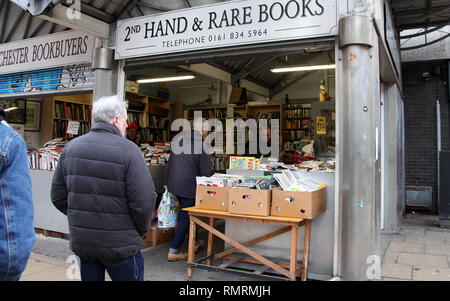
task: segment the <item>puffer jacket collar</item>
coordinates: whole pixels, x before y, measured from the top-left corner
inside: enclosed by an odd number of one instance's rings
[[[120,130],[114,125],[106,122],[96,122],[92,127],[91,131],[97,132],[104,131],[112,133],[122,137]]]

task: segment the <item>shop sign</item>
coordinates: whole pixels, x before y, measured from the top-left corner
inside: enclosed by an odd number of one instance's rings
[[[88,63],[91,63],[94,45],[94,37],[81,32],[71,30],[44,36],[2,44],[0,44],[0,74],[6,74],[27,71],[43,69],[59,66]]]
[[[238,0],[212,5],[186,9],[165,13],[123,20],[117,22],[115,58],[120,59],[188,51],[280,41],[302,39],[315,37],[336,35],[338,22],[338,7],[337,0]]]

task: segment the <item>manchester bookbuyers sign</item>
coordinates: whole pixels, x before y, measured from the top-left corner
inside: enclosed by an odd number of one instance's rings
[[[172,12],[118,21],[116,35],[116,45],[115,58],[120,59],[214,48],[308,38],[337,35],[338,13],[337,0],[241,0],[239,1],[230,1],[219,4],[180,10]]]
[[[6,74],[27,71],[51,68],[52,67],[87,63],[91,63],[94,45],[94,37],[77,31],[65,31],[58,33],[4,44],[0,44],[0,74]]]

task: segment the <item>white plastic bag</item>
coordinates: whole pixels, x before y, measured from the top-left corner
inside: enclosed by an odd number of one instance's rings
[[[310,143],[302,148],[302,150],[305,154],[314,155],[314,140],[312,140],[311,143]]]
[[[158,228],[167,229],[176,227],[177,223],[179,209],[178,209],[176,197],[172,194],[166,189],[164,193],[160,203],[157,211],[158,223]]]

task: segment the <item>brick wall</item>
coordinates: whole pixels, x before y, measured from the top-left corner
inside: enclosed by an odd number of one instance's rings
[[[402,65],[403,85],[403,90],[405,98],[405,162],[406,186],[431,186],[433,189],[433,206],[432,213],[437,214],[437,135],[436,100],[440,100],[441,114],[441,143],[443,151],[450,151],[450,140],[449,101],[447,83],[448,85],[448,65],[446,61],[444,62],[408,63]],[[431,77],[427,80],[423,79],[422,73],[429,72]],[[436,70],[439,70],[441,75],[437,75]]]

